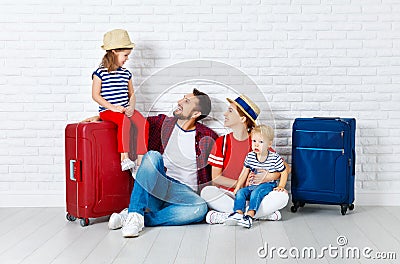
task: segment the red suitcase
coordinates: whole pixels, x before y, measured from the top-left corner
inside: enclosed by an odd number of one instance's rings
[[[120,155],[117,150],[117,128],[115,124],[105,121],[103,122],[85,122],[67,125],[65,132],[65,150],[66,172],[66,209],[67,213],[66,218],[70,221],[74,221],[79,217],[81,226],[85,226],[89,225],[89,218],[94,218],[108,215],[120,211],[128,206],[133,185],[133,179],[128,171],[121,171],[120,159]]]

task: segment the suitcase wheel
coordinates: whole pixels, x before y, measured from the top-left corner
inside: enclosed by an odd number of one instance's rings
[[[293,206],[291,208],[291,212],[295,213],[299,207],[303,207],[305,206],[305,202],[295,201],[294,203],[293,201]]]
[[[68,213],[67,212],[66,217],[67,220],[72,222],[76,220],[76,217],[72,216],[72,215]]]
[[[80,221],[80,225],[83,227],[88,226],[90,222],[88,218],[81,218]]]
[[[348,207],[348,205],[346,204],[342,204],[341,207],[341,214],[344,215],[346,214]]]
[[[354,204],[350,204],[349,206],[349,210],[354,210]]]

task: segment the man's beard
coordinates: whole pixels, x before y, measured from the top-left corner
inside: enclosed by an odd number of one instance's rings
[[[180,120],[190,120],[191,118],[192,112],[190,115],[186,116],[185,117],[182,113],[178,114],[177,115],[176,111],[174,111],[173,114],[174,117]]]

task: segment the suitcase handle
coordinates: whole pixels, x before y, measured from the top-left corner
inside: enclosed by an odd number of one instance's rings
[[[81,181],[81,164],[79,160],[70,160],[70,180],[75,181]]]
[[[314,117],[312,118],[319,119],[334,120],[339,120],[342,118],[338,117]]]
[[[352,150],[352,175],[355,175],[355,163],[356,155],[354,147]]]

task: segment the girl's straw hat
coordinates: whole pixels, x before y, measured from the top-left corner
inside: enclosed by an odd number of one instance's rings
[[[127,31],[122,29],[115,29],[104,34],[103,41],[103,45],[100,47],[105,50],[124,49],[131,49],[135,47],[135,45],[130,39]]]
[[[255,126],[255,121],[257,118],[260,112],[260,110],[259,108],[251,99],[244,95],[241,95],[234,100],[227,98],[228,102],[235,104],[237,107],[241,109],[244,113],[254,124]]]

